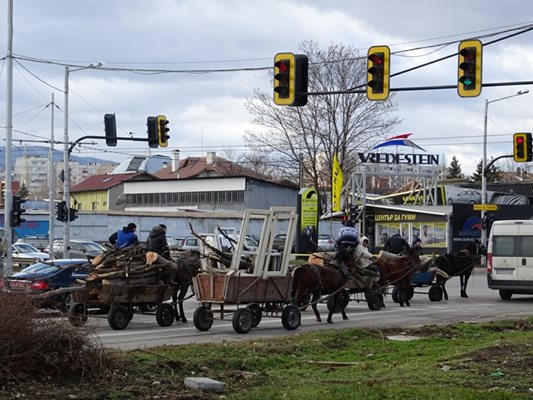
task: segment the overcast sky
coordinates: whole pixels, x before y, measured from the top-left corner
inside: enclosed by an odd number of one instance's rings
[[[391,69],[393,73],[457,52],[457,40],[491,34],[533,23],[533,2],[526,0],[450,0],[446,1],[392,0],[377,2],[350,1],[190,0],[14,0],[14,50],[13,144],[17,145],[50,139],[51,117],[48,105],[54,92],[58,109],[55,114],[55,139],[62,141],[63,135],[65,67],[53,63],[70,63],[79,67],[102,61],[104,69],[70,72],[69,130],[70,141],[84,135],[103,135],[103,115],[115,112],[120,137],[132,131],[136,137],[146,137],[146,116],[165,113],[170,121],[171,136],[169,148],[155,150],[154,154],[169,154],[172,149],[181,149],[181,157],[201,155],[208,151],[245,151],[241,137],[246,130],[255,129],[243,105],[255,87],[271,91],[271,70],[232,72],[148,74],[111,71],[105,68],[147,68],[176,70],[272,67],[274,54],[287,51],[297,52],[300,42],[311,40],[326,48],[331,42],[352,45],[365,54],[370,46],[388,44],[393,52],[450,42],[448,46],[411,51],[392,56]],[[457,156],[464,172],[470,174],[481,158],[485,99],[490,101],[514,94],[529,86],[484,87],[480,97],[461,99],[454,90],[396,92],[397,115],[403,121],[388,137],[412,131],[411,139],[430,153],[445,154],[448,165],[453,155]],[[533,31],[484,47],[483,82],[514,82],[533,80]],[[488,157],[512,153],[512,133],[533,131],[533,90],[530,94],[489,104],[488,125]],[[454,85],[457,80],[457,58],[448,60],[395,77],[391,81],[391,88],[437,85]],[[134,154],[148,154],[146,143],[123,142],[116,148],[106,148],[104,141],[80,150],[82,154],[120,161]],[[2,63],[0,87],[2,91],[0,117],[5,126],[5,67]],[[7,26],[1,22],[1,54],[6,55]],[[0,21],[7,21],[7,0],[0,2]],[[29,62],[23,58],[47,60],[52,63]],[[483,44],[492,41],[499,36],[481,38]]]

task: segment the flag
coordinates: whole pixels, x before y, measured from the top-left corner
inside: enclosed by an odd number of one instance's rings
[[[333,158],[332,175],[332,185],[331,183],[332,191],[332,212],[339,211],[341,210],[341,195],[343,184],[343,180],[344,180],[342,171],[339,164],[336,153],[335,153]]]

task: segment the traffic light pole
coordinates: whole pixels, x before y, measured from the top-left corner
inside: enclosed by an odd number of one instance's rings
[[[68,156],[69,156],[76,145],[83,140],[88,139],[106,139],[106,136],[102,136],[88,135],[89,136],[84,136],[79,138],[71,144],[68,150]],[[122,137],[121,137],[117,137],[116,140],[135,141],[149,142],[149,139],[138,138]]]

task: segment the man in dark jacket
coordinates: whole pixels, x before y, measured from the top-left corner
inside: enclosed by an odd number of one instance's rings
[[[410,247],[406,240],[398,233],[397,233],[393,235],[386,241],[384,248],[385,251],[396,254],[399,254],[405,251],[410,248]]]
[[[138,244],[138,238],[135,233],[136,229],[136,225],[134,223],[130,223],[121,230],[119,230],[111,235],[109,238],[109,242],[117,249],[124,248],[134,244]]]
[[[169,246],[166,239],[166,227],[163,223],[159,225],[154,227],[149,235],[147,242],[147,250],[154,252],[170,260],[171,259],[170,255]]]

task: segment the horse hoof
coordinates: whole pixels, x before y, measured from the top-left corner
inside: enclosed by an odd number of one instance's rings
[[[464,298],[468,298],[468,295],[465,293],[460,295],[462,296],[460,297]]]
[[[343,320],[348,320],[348,318],[349,317],[345,316],[344,315]]]
[[[404,304],[402,303],[399,304],[401,305],[399,306],[404,307]]]
[[[331,324],[334,322],[330,319],[328,319],[327,322]]]
[[[189,321],[185,318],[184,318],[182,319],[181,320],[182,323],[186,323]]]
[[[321,318],[317,318],[316,321],[317,322],[322,322]]]

